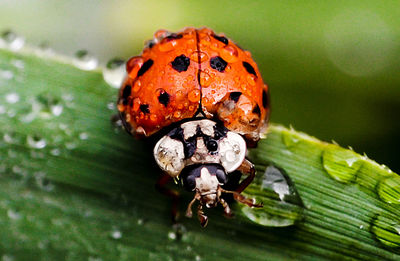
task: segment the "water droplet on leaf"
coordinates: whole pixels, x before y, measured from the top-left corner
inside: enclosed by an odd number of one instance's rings
[[[18,94],[14,92],[6,94],[6,101],[11,104],[17,103],[18,102],[20,98]]]
[[[400,247],[400,219],[397,217],[386,215],[381,214],[376,216],[377,217],[373,219],[371,227],[371,231],[378,240],[385,245],[391,247],[396,247],[396,248]]]
[[[295,224],[303,218],[304,205],[296,189],[294,184],[284,170],[275,166],[268,166],[263,174],[257,175],[255,179],[242,194],[249,198],[255,198],[257,202],[264,202],[264,208],[250,208],[246,206],[240,206],[243,214],[252,221],[263,226],[280,227],[289,226]]]
[[[396,174],[393,176],[387,177],[380,181],[377,187],[377,191],[380,198],[384,201],[388,203],[395,204],[400,204],[400,176]]]
[[[323,167],[332,178],[341,182],[346,183],[350,182],[355,181],[356,175],[362,164],[362,159],[359,155],[354,152],[350,150],[344,149],[336,145],[328,145],[325,149],[323,153]]]
[[[32,148],[38,149],[42,149],[46,147],[47,143],[46,144],[46,140],[41,137],[37,135],[28,135],[27,138],[27,144]]]
[[[75,66],[83,70],[92,70],[96,69],[98,64],[98,60],[89,53],[88,51],[84,50],[80,50],[75,53],[75,58],[73,62]]]
[[[106,66],[107,67],[103,69],[103,77],[104,79],[111,87],[118,88],[120,87],[124,79],[126,74],[126,70],[125,63],[122,59],[116,58],[113,59],[107,62]]]
[[[19,36],[13,32],[11,31],[6,31],[1,34],[0,43],[0,48],[8,48],[11,50],[16,51],[20,49],[24,46],[25,40],[23,37]]]

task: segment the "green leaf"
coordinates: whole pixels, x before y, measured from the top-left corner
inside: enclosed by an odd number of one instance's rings
[[[275,205],[260,186],[266,167],[272,164],[284,170],[293,182],[304,205],[303,220],[291,227],[279,228],[264,227],[248,219],[258,211],[265,213],[254,220],[261,224],[274,210],[284,214],[285,207],[269,208],[266,203],[263,209],[236,208],[236,218],[225,219],[220,208],[209,211],[209,226],[203,230],[197,220],[182,218],[179,227],[170,224],[170,200],[155,192],[154,183],[160,173],[152,158],[152,149],[146,141],[138,141],[129,136],[111,121],[115,108],[117,91],[104,82],[101,69],[85,71],[74,66],[73,60],[49,54],[35,49],[26,48],[17,52],[0,49],[0,251],[3,259],[26,260],[217,260],[363,259],[376,260],[386,259],[399,260],[400,201],[399,176],[365,157],[335,145],[325,143],[301,133],[275,125],[271,126],[267,139],[260,141],[258,148],[250,151],[250,159],[256,163],[258,179],[245,191],[246,195]],[[182,213],[192,195],[184,192],[180,208]]]

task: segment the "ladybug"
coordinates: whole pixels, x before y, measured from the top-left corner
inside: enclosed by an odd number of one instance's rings
[[[163,193],[172,197],[174,202],[173,216],[176,216],[177,192],[164,187],[168,180],[177,179],[184,188],[195,193],[194,197],[187,208],[186,216],[192,217],[192,204],[199,200],[197,215],[203,227],[209,221],[202,208],[216,207],[220,202],[226,215],[231,217],[232,213],[224,194],[232,194],[234,199],[251,207],[262,207],[252,199],[246,198],[240,194],[251,182],[255,175],[254,165],[246,159],[247,147],[254,147],[267,127],[269,112],[269,92],[250,53],[244,50],[223,35],[218,35],[208,28],[187,28],[177,33],[171,33],[165,30],[156,31],[153,39],[147,42],[141,56],[132,57],[126,64],[127,76],[122,85],[119,93],[118,106],[120,117],[126,130],[138,138],[154,138],[156,142],[154,149],[155,161],[164,173],[157,183],[157,188]],[[247,176],[241,183],[237,176],[237,172]],[[226,188],[232,187],[233,182],[234,191]]]

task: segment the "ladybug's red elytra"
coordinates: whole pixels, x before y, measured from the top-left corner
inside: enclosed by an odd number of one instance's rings
[[[219,203],[223,206],[226,215],[231,215],[231,210],[223,195],[230,192],[237,201],[253,207],[261,207],[251,199],[246,198],[240,194],[254,179],[255,171],[253,164],[245,158],[248,146],[254,146],[267,127],[269,112],[269,92],[250,53],[242,49],[226,37],[216,34],[208,28],[187,28],[175,34],[164,30],[157,31],[153,39],[147,43],[141,55],[132,58],[126,63],[127,75],[119,92],[118,107],[121,119],[127,131],[138,137],[160,137],[154,148],[154,158],[164,174],[157,184],[162,192],[177,200],[177,192],[168,190],[163,186],[167,180],[173,178],[178,179],[187,190],[194,191],[195,195],[186,212],[187,217],[192,215],[191,206],[197,199],[199,203],[197,214],[203,227],[207,224],[208,219],[202,207],[214,207]],[[239,172],[248,176],[240,183],[238,177],[232,182],[234,174]],[[231,183],[236,183],[233,190],[227,190],[226,186]]]

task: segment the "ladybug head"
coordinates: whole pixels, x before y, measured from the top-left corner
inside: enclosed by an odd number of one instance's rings
[[[191,206],[197,199],[201,203],[198,212],[202,225],[207,224],[207,218],[202,211],[203,205],[208,208],[213,207],[220,203],[224,206],[226,215],[230,215],[230,210],[227,204],[220,196],[224,191],[221,187],[226,184],[229,174],[237,169],[244,161],[247,149],[245,140],[238,134],[230,131],[223,126],[209,119],[198,119],[183,123],[169,132],[158,141],[154,148],[154,156],[156,161],[160,168],[174,178],[182,178],[182,183],[187,190],[196,192],[193,201],[189,204],[187,215],[191,216]]]

